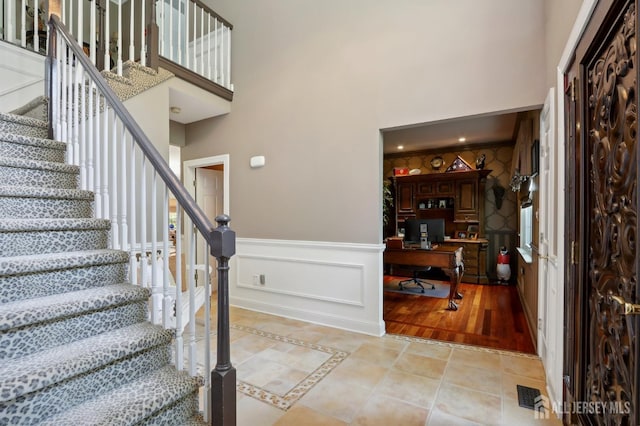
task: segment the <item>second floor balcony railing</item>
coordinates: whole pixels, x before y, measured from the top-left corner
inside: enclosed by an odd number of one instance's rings
[[[161,62],[174,72],[180,67],[225,89],[217,92],[230,100],[233,90],[231,79],[231,35],[232,25],[199,0],[132,0],[126,1],[112,0],[0,0],[2,7],[0,13],[2,39],[42,54],[46,52],[47,27],[45,19],[50,1],[60,4],[62,20],[93,63],[100,69],[123,75],[123,64],[130,60],[156,69]]]

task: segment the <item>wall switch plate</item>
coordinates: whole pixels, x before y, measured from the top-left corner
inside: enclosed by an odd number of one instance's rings
[[[264,274],[261,274],[259,278],[260,282],[261,285],[265,285],[266,281],[266,278]]]

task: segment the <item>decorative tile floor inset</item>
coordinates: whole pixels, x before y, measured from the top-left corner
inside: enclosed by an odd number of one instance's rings
[[[351,354],[345,351],[292,338],[241,325],[231,324],[230,328],[255,336],[273,341],[275,343],[264,349],[237,365],[237,390],[247,395],[286,411],[346,358]],[[231,343],[233,354],[233,346],[237,341]]]

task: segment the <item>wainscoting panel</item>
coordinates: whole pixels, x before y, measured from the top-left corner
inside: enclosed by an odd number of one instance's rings
[[[243,239],[237,241],[237,254],[232,258],[230,276],[230,300],[232,305],[288,317],[374,335],[381,335],[385,332],[382,318],[382,257],[383,245],[354,244],[321,242]]]

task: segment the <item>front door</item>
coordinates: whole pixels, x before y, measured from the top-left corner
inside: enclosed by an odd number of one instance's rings
[[[638,425],[640,421],[638,379],[638,315],[625,314],[625,303],[638,303],[636,238],[638,223],[637,126],[638,98],[637,1],[602,0],[598,3],[577,47],[573,63],[565,76],[566,160],[566,193],[567,197],[565,287],[566,310],[565,325],[565,421],[580,424],[615,425]]]

